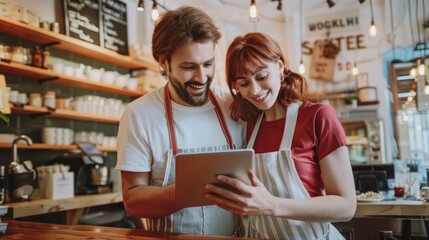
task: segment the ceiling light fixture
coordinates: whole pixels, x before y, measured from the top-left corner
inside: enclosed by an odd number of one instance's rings
[[[377,30],[374,19],[373,9],[372,0],[370,0],[371,17],[371,24],[369,30],[369,34],[371,37],[375,37],[377,32]]]
[[[139,0],[137,7],[137,10],[141,12],[144,11],[144,1],[143,0]]]
[[[353,67],[352,70],[352,74],[355,76],[357,76],[359,72],[359,70],[357,66],[357,63],[355,62]]]
[[[157,6],[157,2],[155,1],[153,1],[153,4],[151,14],[151,19],[153,22],[157,21],[157,20],[159,16],[159,12]]]
[[[302,20],[303,8],[302,4],[303,0],[300,0],[300,25],[299,23],[300,29],[300,38],[301,54],[300,63],[298,68],[298,72],[302,75],[305,74],[306,69],[303,61],[303,55],[302,38]]]
[[[335,4],[336,3],[331,0],[327,0],[327,5],[328,3],[329,8],[332,8]]]
[[[364,3],[366,1],[364,0],[358,0],[360,4]]]
[[[254,22],[258,21],[259,19],[259,12],[255,2],[255,0],[251,0],[250,6],[249,9],[249,21]]]
[[[282,0],[278,0],[278,4],[276,9],[280,11],[282,10]]]

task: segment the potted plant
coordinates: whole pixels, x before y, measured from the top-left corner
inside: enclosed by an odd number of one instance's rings
[[[9,122],[10,120],[4,113],[0,111],[0,119],[4,122],[5,122],[7,126],[9,126]]]

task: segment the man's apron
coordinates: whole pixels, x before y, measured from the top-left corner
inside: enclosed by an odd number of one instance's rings
[[[301,102],[289,104],[287,110],[286,123],[280,148],[278,152],[273,152],[260,154],[256,154],[254,165],[256,175],[272,195],[283,198],[298,199],[308,199],[310,196],[299,177],[292,159],[291,148],[298,112]],[[249,237],[255,238],[274,239],[315,240],[313,239],[344,239],[337,229],[329,223],[306,222],[277,217],[265,216],[249,216]],[[263,115],[262,113],[256,124],[248,143],[247,148],[252,148],[262,121]]]
[[[243,236],[242,220],[239,216],[213,205],[214,206],[208,206],[185,208],[177,212],[165,217],[155,218],[150,218],[143,219],[143,224],[146,230],[165,232],[192,233],[205,235],[238,236]],[[192,149],[178,149],[173,120],[173,115],[170,96],[167,85],[164,87],[164,97],[166,116],[169,134],[170,144],[163,183],[162,187],[175,182],[175,157],[177,153],[188,152],[201,152],[225,150],[234,148],[232,139],[230,134],[223,114],[220,106],[213,93],[209,90],[209,98],[214,106],[216,114],[224,134],[227,141],[227,145],[221,146],[216,146]]]

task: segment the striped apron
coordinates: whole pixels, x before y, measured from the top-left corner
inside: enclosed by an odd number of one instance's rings
[[[298,112],[301,102],[289,104],[287,111],[286,123],[282,140],[279,152],[273,152],[260,154],[256,154],[254,165],[256,175],[272,195],[283,198],[298,199],[308,199],[310,196],[300,179],[292,159],[291,150],[291,146],[297,118]],[[277,217],[265,216],[249,216],[249,236],[253,238],[272,239],[285,239],[302,240],[325,239],[344,239],[337,229],[329,223],[311,222],[306,222]],[[262,113],[256,124],[248,143],[247,148],[252,148],[254,143],[263,117]]]
[[[198,207],[185,208],[168,216],[157,218],[150,218],[142,219],[144,229],[150,231],[188,233],[207,235],[234,236],[243,236],[244,232],[241,219],[238,215],[224,210],[214,205]],[[170,145],[164,178],[162,186],[175,183],[175,157],[177,153],[220,151],[234,148],[232,139],[229,132],[224,116],[217,100],[213,93],[209,91],[209,97],[214,106],[214,109],[228,144],[221,146],[209,146],[205,148],[185,149],[178,149],[175,131],[173,121],[173,115],[170,97],[166,84],[164,92],[164,98],[167,122],[169,133]]]

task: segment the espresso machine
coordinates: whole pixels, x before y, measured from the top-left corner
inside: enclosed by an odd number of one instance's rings
[[[74,183],[75,195],[84,194],[92,194],[111,191],[112,185],[110,181],[110,168],[104,164],[108,161],[108,157],[99,151],[94,144],[88,143],[76,143],[80,150],[80,152],[75,153],[73,152],[65,153],[53,159],[50,163],[53,164],[61,164],[70,166],[70,171],[74,172]]]
[[[32,139],[25,135],[20,135],[14,139],[12,143],[13,159],[8,168],[8,189],[9,197],[11,201],[24,201],[29,200],[34,188],[34,183],[36,175],[31,162],[29,161],[24,161],[21,163],[19,159],[17,149],[17,145],[19,141],[25,141],[29,147],[32,145]]]

